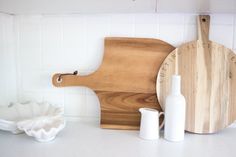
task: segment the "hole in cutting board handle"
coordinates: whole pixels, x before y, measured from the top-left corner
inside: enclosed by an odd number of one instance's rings
[[[206,19],[204,18],[202,18],[202,22],[206,22]]]
[[[73,73],[68,73],[60,74],[57,79],[57,83],[61,83],[62,81],[62,77],[68,75],[77,75],[78,73],[78,71],[74,71]]]

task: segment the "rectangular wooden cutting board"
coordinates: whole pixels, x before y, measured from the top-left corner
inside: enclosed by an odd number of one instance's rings
[[[60,73],[53,75],[53,84],[58,87],[71,86],[86,86],[94,90],[100,100],[101,114],[101,128],[120,129],[139,129],[140,119],[140,114],[138,111],[139,108],[144,107],[154,108],[158,110],[161,110],[160,106],[157,100],[156,91],[156,79],[159,68],[165,58],[174,48],[173,46],[163,41],[157,39],[133,38],[109,37],[110,38],[105,38],[103,62],[98,70],[90,75],[86,76],[79,76],[69,75],[63,76],[60,82],[58,80]]]

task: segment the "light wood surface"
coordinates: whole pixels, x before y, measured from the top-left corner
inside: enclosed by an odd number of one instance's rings
[[[157,94],[159,102],[164,110],[165,99],[170,89],[171,77],[175,72],[176,66],[181,77],[182,89],[182,94],[185,96],[187,105],[186,114],[186,130],[195,133],[214,133],[230,125],[236,118],[236,95],[235,97],[236,89],[236,56],[233,51],[219,44],[209,41],[209,32],[210,16],[198,16],[198,40],[184,44],[177,48],[170,54],[168,56],[163,63],[158,74],[157,83]],[[177,57],[179,61],[175,61]]]
[[[142,107],[147,107],[154,108],[161,111],[160,105],[158,103],[156,95],[156,82],[157,72],[162,62],[169,53],[174,50],[174,47],[167,43],[157,39],[133,38],[114,38],[110,37],[105,39],[105,50],[102,64],[98,70],[92,74],[87,76],[62,76],[62,82],[57,82],[59,74],[55,74],[53,77],[53,84],[58,87],[71,86],[86,86],[94,90],[100,100],[101,110],[101,128],[122,129],[138,129],[140,121],[140,114],[137,110]]]

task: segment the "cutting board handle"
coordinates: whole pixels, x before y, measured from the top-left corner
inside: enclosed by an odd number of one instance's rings
[[[208,15],[199,15],[198,18],[198,40],[200,40],[204,43],[208,43],[209,39],[209,32],[210,20],[210,16]]]
[[[90,83],[91,81],[91,79],[96,79],[96,74],[97,72],[94,73],[90,75],[86,76],[80,76],[76,70],[75,72],[71,73],[57,73],[53,75],[52,81],[53,85],[57,87],[74,86],[86,86],[92,88],[93,86],[94,85]]]

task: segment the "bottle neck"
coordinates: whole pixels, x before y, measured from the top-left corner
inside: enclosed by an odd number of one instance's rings
[[[172,95],[176,95],[181,94],[181,76],[179,75],[172,75],[171,89],[171,93]]]

